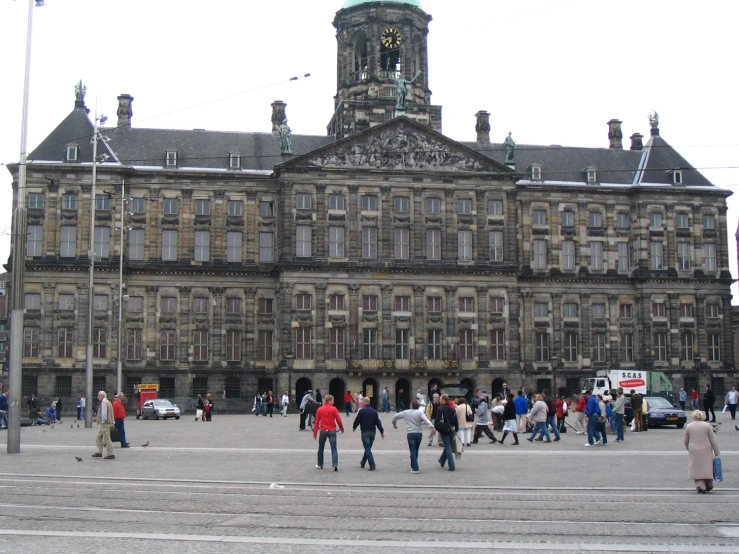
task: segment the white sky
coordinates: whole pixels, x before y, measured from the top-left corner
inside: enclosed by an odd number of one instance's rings
[[[433,16],[429,38],[429,79],[433,103],[443,105],[443,133],[456,140],[475,140],[475,113],[482,108],[491,112],[491,140],[501,142],[509,130],[520,144],[553,144],[608,147],[607,120],[621,118],[624,138],[637,131],[649,138],[648,112],[659,111],[661,135],[715,184],[736,193],[729,201],[729,246],[732,274],[737,277],[735,236],[739,211],[739,113],[736,108],[737,76],[732,62],[739,48],[735,23],[739,18],[739,3],[725,0],[622,0],[610,2],[587,0],[422,0],[423,8]],[[271,130],[271,101],[284,99],[293,133],[325,135],[336,89],[336,44],[332,20],[343,0],[219,0],[212,2],[185,0],[49,0],[34,12],[28,147],[30,153],[74,107],[74,84],[81,79],[88,86],[86,105],[115,120],[118,94],[133,94],[133,126],[266,132]],[[27,0],[0,0],[0,164],[19,160]],[[10,250],[11,178],[4,166],[0,170],[0,262],[5,263]],[[313,76],[290,83],[290,77],[307,73]],[[739,303],[739,290],[733,285],[734,303]]]

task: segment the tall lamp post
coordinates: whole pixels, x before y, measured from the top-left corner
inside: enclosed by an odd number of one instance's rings
[[[20,453],[20,427],[22,388],[22,359],[24,351],[24,317],[23,310],[24,288],[24,276],[27,232],[26,188],[27,174],[27,126],[29,98],[30,68],[32,37],[32,26],[34,6],[44,6],[44,0],[29,0],[28,7],[24,88],[22,112],[21,143],[18,177],[17,197],[13,220],[12,295],[10,350],[9,363],[9,396],[7,454]]]
[[[122,319],[122,312],[123,302],[128,299],[128,296],[123,294],[125,287],[123,280],[124,237],[124,231],[128,229],[124,225],[124,214],[126,210],[125,184],[125,180],[122,180],[121,187],[121,208],[119,229],[120,233],[119,262],[119,283],[118,304],[117,355],[116,392],[122,392]]]

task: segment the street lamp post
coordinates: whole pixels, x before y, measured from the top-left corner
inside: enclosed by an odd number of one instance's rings
[[[122,308],[124,300],[123,268],[124,246],[124,214],[126,209],[125,186],[125,178],[121,184],[121,202],[120,225],[119,267],[119,283],[118,304],[117,355],[116,390],[118,393],[122,392],[122,321]]]
[[[29,0],[28,7],[24,88],[22,112],[21,142],[16,203],[13,220],[12,295],[11,323],[9,363],[9,394],[7,454],[20,453],[20,427],[22,388],[22,360],[24,352],[24,316],[23,312],[25,260],[27,231],[26,189],[27,175],[27,138],[32,30],[34,4],[39,7],[44,5],[44,0]]]

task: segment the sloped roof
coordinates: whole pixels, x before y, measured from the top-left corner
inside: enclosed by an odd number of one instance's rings
[[[711,182],[697,170],[658,134],[651,138],[645,147],[642,160],[640,160],[640,170],[635,177],[634,184],[649,183],[673,185],[672,170],[682,170],[682,181],[684,185],[705,186],[712,186]]]

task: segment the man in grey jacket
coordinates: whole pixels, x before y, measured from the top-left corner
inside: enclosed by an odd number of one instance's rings
[[[393,417],[392,422],[394,429],[398,429],[396,422],[400,419],[405,420],[407,427],[407,439],[410,451],[411,469],[411,474],[417,474],[420,472],[418,464],[418,452],[423,438],[422,429],[424,423],[433,429],[433,425],[429,419],[423,411],[419,410],[419,404],[417,400],[411,401],[411,409],[400,412]]]
[[[485,397],[480,397],[480,401],[476,411],[477,419],[474,433],[472,443],[477,444],[481,435],[484,433],[490,440],[491,444],[498,442],[491,429],[490,428],[490,420],[487,403]]]
[[[624,426],[625,404],[625,398],[623,388],[617,388],[617,398],[613,404],[612,409],[614,415],[617,438],[615,442],[624,442]]]

